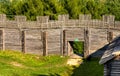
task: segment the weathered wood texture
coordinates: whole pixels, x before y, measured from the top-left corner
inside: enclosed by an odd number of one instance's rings
[[[5,50],[4,37],[4,30],[2,28],[0,31],[0,50]]]
[[[26,53],[29,53],[42,55],[43,54],[43,50],[42,37],[41,36],[42,32],[39,30],[27,30],[26,33]]]
[[[92,19],[90,14],[88,15],[79,15],[79,19],[69,19],[69,15],[60,15],[58,16],[58,20],[49,20],[49,16],[38,16],[36,17],[36,21],[32,21],[26,20],[28,19],[24,16],[15,16],[15,20],[11,20],[7,19],[5,14],[0,14],[0,27],[5,28],[3,27],[10,28],[46,28],[50,29],[51,27],[51,29],[55,28],[68,27],[91,27],[104,28],[108,28],[108,27],[112,28],[116,28],[120,27],[119,25],[120,23],[119,21],[114,21],[115,18],[116,17],[111,15],[107,16],[107,15],[102,17],[101,21],[100,19]]]
[[[90,29],[89,28],[85,28],[84,31],[84,58],[87,58],[90,54],[91,53],[90,48]]]
[[[5,49],[8,50],[18,50],[18,51],[22,49],[21,46],[21,34],[19,30],[17,29],[6,29],[4,30],[5,34],[4,38],[6,39],[4,39],[5,41],[4,40],[5,45]]]
[[[104,76],[120,76],[120,60],[112,60],[108,62],[104,65]]]
[[[111,32],[113,32],[113,38],[115,38],[115,37],[120,35],[120,29],[110,29]]]
[[[67,30],[69,29],[64,30],[64,35],[63,36],[64,40],[63,38],[64,42],[63,40],[64,44],[63,42],[64,46],[64,50],[63,50],[67,55],[68,49],[68,42],[71,41],[75,41],[77,39],[80,41],[84,41],[84,28],[77,28],[75,29],[71,29]]]
[[[90,37],[90,50],[89,54],[91,54],[95,52],[97,50],[101,48],[108,43],[107,38],[107,29],[100,29],[94,28],[90,28],[91,31],[89,32],[91,32]]]
[[[43,56],[47,56],[48,54],[48,43],[47,45],[48,41],[47,39],[48,35],[46,31],[44,31],[43,34]]]
[[[69,56],[73,54],[73,49],[71,45],[70,46],[70,42],[68,42],[67,45],[68,49],[67,54]]]
[[[22,34],[21,35],[22,47],[22,52],[25,53],[26,51],[26,31],[21,31]]]
[[[119,35],[120,34],[120,30],[112,29],[107,29],[95,28],[91,28],[84,30],[84,27],[80,27],[82,28],[73,28],[57,29],[43,29],[45,30],[39,29],[24,29],[22,30],[26,32],[23,35],[22,32],[20,29],[11,29],[5,28],[3,33],[1,30],[1,44],[4,44],[0,46],[2,50],[3,46],[6,49],[14,50],[23,51],[23,47],[26,53],[31,53],[36,54],[43,55],[44,43],[44,35],[43,31],[45,31],[47,32],[47,36],[46,36],[47,41],[45,45],[46,45],[47,49],[46,49],[48,54],[56,54],[67,55],[68,53],[68,42],[71,41],[75,41],[75,39],[77,39],[84,42],[86,41],[85,45],[87,45],[88,46],[84,48],[84,50],[88,48],[89,49],[85,52],[90,52],[87,54],[91,54],[95,52],[109,42],[108,39],[108,37],[111,37],[108,35],[108,31],[111,31],[113,36],[113,38]],[[88,35],[87,32],[84,31],[88,31]],[[25,35],[25,39],[24,37]]]
[[[61,52],[61,48],[60,50],[61,46],[61,40],[60,35],[61,37],[60,33],[61,35],[61,31],[58,29],[54,30],[47,30],[48,34],[47,39],[48,41],[47,45],[48,43],[48,51],[49,49],[48,54],[60,54]]]
[[[109,43],[113,40],[113,32],[109,30],[108,29],[107,35],[107,39]]]
[[[31,53],[36,54],[43,55],[43,50],[45,45],[46,47],[46,54],[56,54],[67,55],[68,53],[68,43],[69,41],[73,41],[77,38],[80,42],[81,41],[85,42],[85,47],[86,45],[88,46],[84,48],[89,50],[86,51],[90,53],[87,54],[91,54],[93,53],[103,46],[109,42],[108,37],[109,36],[109,40],[111,36],[109,34],[108,36],[108,29],[113,32],[113,38],[118,35],[120,34],[120,28],[119,30],[120,21],[114,21],[114,16],[103,16],[101,20],[95,19],[91,19],[91,15],[79,15],[79,19],[69,19],[69,15],[60,15],[58,16],[58,20],[49,20],[49,17],[47,16],[38,16],[36,21],[30,21],[24,16],[17,16],[16,15],[15,20],[8,20],[4,14],[0,15],[0,28],[2,28],[4,30],[3,35],[0,31],[0,43],[2,44],[0,47],[0,49],[6,49],[22,51],[24,50],[27,53]],[[84,28],[89,28],[88,31],[89,34],[86,34]],[[47,35],[45,36],[44,37],[43,31],[47,31]],[[24,35],[23,33],[22,35],[22,31],[25,31]],[[45,39],[46,44],[43,44],[44,42]]]
[[[66,48],[66,30],[63,30],[63,55],[65,55],[66,51],[65,52]]]

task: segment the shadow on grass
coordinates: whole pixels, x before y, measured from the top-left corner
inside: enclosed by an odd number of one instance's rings
[[[81,65],[77,67],[72,67],[75,69],[71,71],[73,73],[69,75],[72,76],[103,76],[103,65],[101,65],[97,62],[99,62],[99,58],[92,58],[89,60],[84,60],[84,61]],[[54,74],[52,73],[51,75],[51,73],[47,75],[43,75],[37,74],[39,75],[36,74],[32,76],[62,76],[56,73]]]
[[[74,68],[73,73],[71,76],[103,76],[103,65],[99,65],[98,60],[99,62],[99,58],[92,58],[92,59],[88,61],[89,60],[84,60],[84,61],[80,66],[76,68],[74,66],[75,70]]]

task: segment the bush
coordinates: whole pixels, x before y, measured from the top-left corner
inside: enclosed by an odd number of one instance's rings
[[[73,49],[74,53],[81,54],[83,54],[84,46],[84,42],[76,41],[74,41],[73,45]]]

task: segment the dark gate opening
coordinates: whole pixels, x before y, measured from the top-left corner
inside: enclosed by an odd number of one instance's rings
[[[76,54],[81,55],[83,56],[84,52],[84,41],[69,41],[68,51],[70,52],[72,52]],[[71,51],[69,51],[69,50],[70,50]]]

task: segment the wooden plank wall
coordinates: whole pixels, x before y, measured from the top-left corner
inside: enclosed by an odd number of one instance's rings
[[[15,50],[20,51],[22,49],[21,46],[21,38],[20,34],[21,34],[19,30],[17,29],[5,29],[4,31],[5,37],[4,35],[5,40],[4,38],[5,42],[4,40],[5,45],[5,49],[8,50]]]
[[[48,47],[47,45],[48,49],[46,50],[50,50],[48,52],[48,54],[61,54],[61,33],[60,29],[54,29],[56,30],[52,29],[54,30],[47,30],[47,40],[48,44],[47,42]]]
[[[34,29],[32,30],[26,30],[26,41],[25,39],[26,43],[25,41],[26,45],[25,43],[26,47],[26,53],[30,53],[35,54],[43,55],[43,46],[42,39],[41,34],[42,36],[42,32],[43,31]]]
[[[110,29],[111,32],[113,32],[113,40],[116,36],[120,36],[120,29]]]
[[[91,31],[89,32],[91,32],[90,37],[90,50],[89,54],[91,54],[95,52],[96,51],[101,48],[108,43],[107,38],[107,31],[109,30],[105,29],[93,28],[90,28]]]
[[[64,38],[63,36],[64,40],[63,38],[64,42],[63,40],[64,49],[63,50],[65,53],[66,55],[68,52],[68,42],[71,41],[75,41],[75,39],[78,39],[80,41],[84,41],[84,28],[77,28],[75,29],[64,29]]]
[[[36,54],[43,55],[43,52],[45,48],[46,50],[46,55],[53,54],[67,55],[68,53],[68,45],[69,41],[75,41],[75,39],[78,39],[80,41],[86,41],[88,40],[90,42],[85,42],[87,43],[84,45],[88,45],[88,50],[90,55],[91,54],[95,52],[99,49],[101,48],[109,42],[108,39],[108,31],[113,32],[113,38],[114,38],[119,35],[120,35],[120,30],[118,29],[112,29],[94,28],[88,28],[85,30],[85,28],[83,27],[79,28],[73,28],[53,29],[34,29],[23,29],[21,30],[19,29],[6,28],[2,29],[4,30],[0,29],[0,45],[1,43],[0,49],[10,50],[14,50],[23,51],[21,52]],[[86,31],[88,31],[88,35],[84,32]],[[46,32],[46,35],[44,35],[44,32]],[[86,40],[86,37],[88,37],[88,39]],[[45,40],[46,42],[44,45]]]
[[[104,65],[104,76],[120,76],[120,60],[112,60],[110,61]]]

